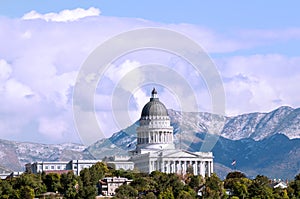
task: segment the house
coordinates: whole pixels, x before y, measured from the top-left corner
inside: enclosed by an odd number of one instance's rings
[[[120,177],[107,177],[100,180],[99,181],[99,193],[104,196],[114,196],[115,194],[115,190],[122,185],[127,184],[128,184],[133,181],[126,178]]]

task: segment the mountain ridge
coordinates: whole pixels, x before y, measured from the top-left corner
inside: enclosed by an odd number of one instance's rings
[[[271,177],[291,177],[295,176],[295,172],[300,172],[300,109],[283,106],[270,112],[264,113],[249,113],[230,117],[217,115],[205,112],[192,112],[186,113],[172,110],[168,110],[172,125],[174,129],[174,143],[176,148],[185,150],[198,151],[207,143],[207,139],[211,136],[209,132],[219,128],[221,134],[212,136],[218,139],[213,142],[211,150],[213,151],[217,168],[216,172],[221,175],[225,175],[225,171],[232,169],[230,165],[232,159],[237,159],[237,164],[242,171],[252,176],[256,174],[265,174]],[[100,159],[106,156],[115,155],[127,155],[127,152],[134,149],[136,144],[136,128],[139,124],[138,121],[130,126],[118,132],[114,133],[111,137],[102,139],[89,146],[74,143],[54,144],[46,144],[0,140],[0,166],[12,170],[24,170],[24,165],[29,162],[38,161],[55,161],[77,159],[91,159],[95,158]],[[258,164],[252,164],[248,161],[256,161]],[[223,124],[216,127],[219,123]],[[271,172],[275,169],[276,172]]]

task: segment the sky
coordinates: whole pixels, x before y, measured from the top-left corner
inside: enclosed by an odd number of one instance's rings
[[[78,121],[74,121],[73,93],[80,70],[89,56],[98,47],[118,34],[137,29],[155,27],[171,30],[186,36],[200,45],[212,60],[222,80],[225,96],[225,115],[230,116],[253,112],[268,112],[282,106],[300,107],[299,83],[300,79],[300,15],[298,10],[300,2],[296,1],[283,2],[279,1],[192,1],[139,1],[135,0],[123,1],[109,1],[73,0],[59,1],[27,0],[25,6],[21,1],[11,0],[0,2],[0,104],[0,139],[46,143],[82,142],[86,132],[78,132],[77,126]],[[168,108],[181,109],[183,101],[176,92],[184,90],[181,82],[172,82],[176,91],[164,85],[154,84],[141,85],[132,92],[131,98],[124,103],[121,98],[113,98],[115,87],[133,71],[143,65],[153,63],[168,66],[166,70],[176,71],[192,89],[200,111],[212,112],[211,92],[207,87],[206,80],[195,75],[190,64],[171,53],[148,49],[129,53],[116,58],[99,81],[94,97],[95,101],[95,114],[102,132],[107,137],[139,119],[142,107],[149,99],[149,93],[154,85],[158,88],[160,98]],[[118,117],[114,116],[116,107],[114,104],[125,106],[128,110],[129,119],[126,123],[118,124]],[[81,116],[89,118],[89,114]]]

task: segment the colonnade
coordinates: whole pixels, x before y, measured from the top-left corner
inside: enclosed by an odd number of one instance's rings
[[[206,161],[186,160],[163,160],[159,161],[155,160],[151,160],[153,161],[150,161],[150,172],[157,170],[166,173],[171,173],[186,174],[189,169],[191,173],[192,171],[194,175],[199,175],[206,176],[206,175],[210,176],[213,171],[213,161],[211,160]]]
[[[151,131],[149,132],[138,132],[138,144],[158,143],[172,143],[173,141],[173,132],[171,131]]]

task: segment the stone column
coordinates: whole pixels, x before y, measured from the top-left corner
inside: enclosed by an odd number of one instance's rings
[[[186,165],[186,161],[183,161],[182,170],[182,174],[186,174],[186,167],[187,169]]]
[[[197,175],[198,171],[197,170],[197,161],[194,161],[192,165],[193,165],[193,174],[196,175]]]
[[[171,173],[176,173],[175,168],[176,164],[175,166],[175,161],[172,161],[171,168]]]
[[[170,173],[170,164],[169,166],[170,161],[166,160],[165,162],[166,164],[165,165],[166,169],[166,173]]]
[[[201,169],[201,174],[204,178],[205,176],[205,162],[203,161],[201,161],[201,167],[200,165]]]

